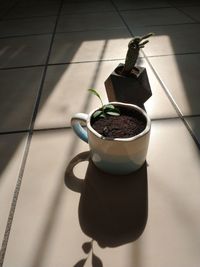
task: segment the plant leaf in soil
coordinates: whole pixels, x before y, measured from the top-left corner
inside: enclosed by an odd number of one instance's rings
[[[114,106],[115,105],[109,104],[103,104],[103,102],[98,92],[94,89],[88,89],[89,92],[95,95],[100,99],[101,103],[101,105],[102,105],[100,109],[95,112],[94,111],[93,118],[95,119],[99,117],[104,118],[107,116],[120,116],[120,112],[119,109]]]

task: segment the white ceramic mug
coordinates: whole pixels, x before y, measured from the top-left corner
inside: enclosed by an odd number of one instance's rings
[[[128,174],[140,168],[145,162],[148,148],[150,133],[151,125],[151,121],[146,112],[138,106],[130,104],[118,102],[111,102],[110,104],[120,108],[121,107],[131,110],[135,110],[143,116],[146,121],[146,127],[142,132],[135,136],[128,138],[108,138],[103,136],[93,129],[91,125],[91,119],[94,112],[99,109],[94,110],[88,114],[82,113],[78,113],[73,116],[71,120],[71,125],[74,131],[77,135],[81,139],[89,144],[91,152],[91,156],[92,160],[97,167],[102,170],[109,173],[114,174]],[[80,125],[83,123],[86,125],[86,130]]]

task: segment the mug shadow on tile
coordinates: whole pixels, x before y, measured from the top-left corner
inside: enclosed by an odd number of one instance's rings
[[[96,168],[90,158],[90,152],[86,151],[77,155],[75,158],[73,158],[67,167],[65,175],[65,185],[72,190],[81,193],[78,211],[80,227],[84,233],[96,241],[102,247],[116,247],[134,241],[140,237],[146,225],[148,213],[148,195],[147,172],[147,165],[146,163],[137,171],[128,175],[111,175],[103,172]],[[73,170],[76,165],[83,161],[89,161],[84,180],[81,179],[75,176]]]

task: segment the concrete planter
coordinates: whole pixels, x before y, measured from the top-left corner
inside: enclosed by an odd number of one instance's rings
[[[120,63],[116,69],[112,72],[110,76],[106,79],[105,84],[107,95],[110,103],[112,101],[117,101],[121,102],[134,104],[143,107],[143,105],[152,95],[152,94],[147,74],[146,69],[142,67],[139,67],[135,68],[133,73],[131,76],[127,76],[123,75],[120,74],[123,68],[124,64]]]

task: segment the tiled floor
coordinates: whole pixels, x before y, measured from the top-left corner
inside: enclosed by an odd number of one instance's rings
[[[0,266],[7,267],[82,267],[114,267],[198,267],[200,262],[200,132],[200,45],[200,2],[195,0],[185,1],[175,0],[171,1],[157,0],[147,1],[121,0],[14,0],[6,1],[0,0],[0,155]],[[140,55],[139,61],[141,65],[146,67],[153,95],[145,104],[146,109],[152,120],[152,128],[145,175],[113,180],[97,171],[87,160],[77,165],[74,170],[75,175],[83,180],[72,181],[66,170],[71,160],[82,152],[88,151],[88,145],[77,138],[70,128],[70,119],[75,112],[88,112],[99,104],[98,100],[88,95],[87,88],[95,88],[101,93],[103,100],[107,102],[104,81],[118,64],[124,61],[128,43],[132,36],[148,33],[155,33]],[[129,224],[139,206],[133,201],[139,184],[142,189],[140,196],[148,206],[148,216],[146,226],[141,236],[135,241],[133,235],[133,230]],[[107,222],[112,226],[109,230],[118,229],[114,243],[105,247],[95,241],[96,234],[101,234]],[[114,221],[111,215],[116,214],[125,214],[123,221]],[[147,210],[140,210],[144,220]],[[92,211],[90,203],[98,207]],[[88,255],[88,248],[92,243],[92,249]],[[121,193],[115,193],[121,187]],[[109,186],[105,190],[105,182]],[[85,200],[87,205],[84,211]],[[118,203],[117,207],[111,204]]]

